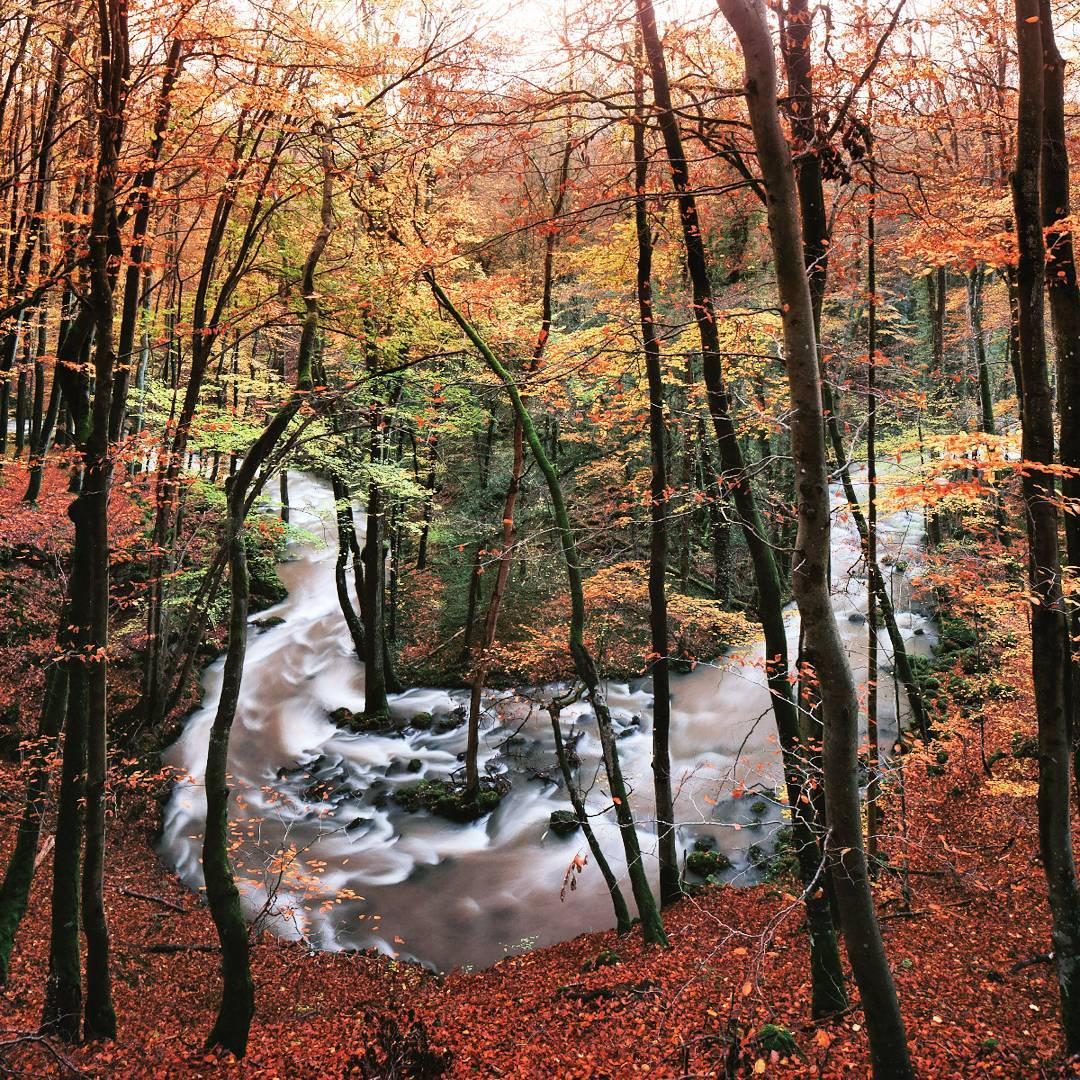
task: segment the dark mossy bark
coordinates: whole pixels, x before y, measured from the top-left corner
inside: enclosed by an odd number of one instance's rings
[[[1058,534],[1060,523],[1053,474],[1037,467],[1054,465],[1054,411],[1047,360],[1043,295],[1046,266],[1041,199],[1041,175],[1046,77],[1042,17],[1050,11],[1037,0],[1015,0],[1019,79],[1016,161],[1011,181],[1018,248],[1016,275],[1020,374],[1022,385],[1022,457],[1029,465],[1023,475],[1022,492],[1027,514],[1030,560],[1032,668],[1038,726],[1039,780],[1039,846],[1048,889],[1054,961],[1057,973],[1065,1047],[1070,1054],[1080,1053],[1080,899],[1074,858],[1070,800],[1070,656],[1067,618],[1061,584],[1061,563]]]
[[[68,696],[68,673],[64,663],[54,663],[48,670],[35,745],[27,779],[23,813],[20,819],[16,839],[0,890],[0,985],[6,983],[9,964],[16,933],[27,908],[34,873],[42,822],[47,803],[50,772],[49,763],[64,721]]]
[[[815,1015],[826,1015],[847,1007],[842,969],[831,917],[820,883],[822,856],[813,804],[804,801],[806,754],[790,682],[787,631],[783,616],[784,594],[776,559],[747,473],[743,453],[733,422],[730,398],[723,378],[717,322],[706,251],[678,120],[672,101],[664,53],[651,0],[642,0],[637,13],[651,73],[658,118],[679,206],[687,269],[692,285],[695,316],[702,348],[702,367],[709,409],[720,458],[719,488],[730,494],[751,558],[758,595],[758,608],[765,640],[766,673],[784,761],[785,779],[799,854],[810,934]]]
[[[506,390],[530,448],[547,486],[560,541],[571,601],[571,616],[569,628],[569,648],[577,675],[583,684],[596,718],[603,758],[644,940],[648,943],[667,945],[667,937],[642,859],[634,817],[620,763],[612,721],[604,690],[591,655],[584,641],[585,610],[582,573],[577,547],[558,475],[510,373],[492,351],[477,330],[454,305],[429,271],[425,276],[437,301],[454,319]]]

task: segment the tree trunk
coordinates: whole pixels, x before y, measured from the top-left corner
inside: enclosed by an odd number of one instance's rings
[[[353,643],[353,647],[358,659],[364,661],[365,651],[363,624],[354,607],[350,596],[346,569],[352,550],[352,540],[356,539],[351,509],[351,494],[344,483],[335,476],[332,480],[336,508],[335,512],[338,541],[338,553],[335,565],[335,583],[339,604]]]
[[[487,655],[495,640],[500,610],[509,580],[515,542],[514,513],[519,492],[523,465],[523,430],[520,419],[515,416],[512,438],[513,454],[510,479],[504,502],[502,524],[502,536],[495,583],[490,596],[484,623],[476,667],[471,687],[467,745],[465,799],[475,799],[479,786],[477,762],[479,748],[479,729],[482,695],[488,672]],[[536,371],[542,359],[550,334],[552,319],[552,291],[554,275],[554,257],[559,233],[551,227],[545,235],[542,284],[541,324],[526,375]],[[565,199],[573,143],[569,139],[564,146],[552,207],[551,219],[556,220],[561,216]],[[486,455],[490,455],[491,437],[493,433],[489,427]],[[433,487],[434,468],[429,486]],[[485,476],[489,469],[485,464],[483,471]]]
[[[6,984],[10,959],[16,933],[27,907],[36,861],[38,844],[49,791],[50,762],[63,722],[68,700],[68,679],[65,664],[58,662],[52,665],[47,673],[36,744],[27,779],[23,813],[0,891],[0,985]]]
[[[766,196],[767,216],[779,292],[786,367],[791,398],[790,441],[796,476],[798,524],[791,585],[800,613],[806,656],[818,680],[824,728],[823,768],[829,831],[827,851],[848,956],[863,1000],[875,1077],[912,1077],[904,1027],[874,908],[864,856],[858,771],[859,709],[853,679],[830,602],[828,571],[831,520],[822,403],[813,304],[803,260],[803,244],[790,151],[779,124],[773,46],[762,0],[720,0],[720,7],[741,41],[746,71],[746,98]]]
[[[1022,456],[1027,465],[1022,480],[1030,549],[1032,668],[1039,733],[1039,839],[1051,913],[1053,954],[1057,972],[1066,1049],[1071,1055],[1080,1052],[1080,892],[1077,885],[1070,814],[1069,653],[1058,541],[1059,520],[1053,474],[1038,467],[1054,465],[1054,419],[1046,353],[1043,306],[1045,252],[1040,207],[1040,160],[1044,114],[1044,57],[1039,0],[1015,0],[1019,79],[1016,163],[1011,179],[1018,248],[1017,280],[1020,372],[1023,387]]]
[[[205,1045],[222,1047],[241,1057],[245,1054],[254,1005],[254,987],[251,974],[247,931],[229,858],[228,829],[228,753],[230,733],[239,699],[246,650],[249,582],[243,531],[249,492],[261,469],[312,390],[314,361],[320,311],[314,281],[315,269],[333,230],[332,183],[333,168],[329,131],[318,123],[314,128],[320,137],[323,180],[320,229],[306,259],[301,284],[305,310],[298,357],[296,390],[259,435],[228,482],[228,544],[230,575],[230,609],[228,645],[218,706],[210,734],[205,775],[207,809],[203,848],[203,866],[207,899],[220,941],[223,985],[217,1016]]]
[[[678,860],[670,762],[670,722],[671,718],[667,601],[666,595],[668,486],[666,452],[665,400],[660,348],[656,334],[651,283],[653,247],[646,196],[648,163],[645,144],[644,77],[639,35],[634,77],[635,112],[633,119],[633,143],[635,166],[635,224],[638,254],[636,283],[639,319],[648,381],[650,456],[650,547],[648,583],[650,603],[651,666],[653,695],[652,765],[655,793],[661,906],[673,903],[682,896]]]
[[[506,389],[529,446],[546,482],[560,539],[571,600],[571,617],[569,629],[569,648],[578,677],[584,685],[596,718],[603,757],[627,863],[628,871],[645,942],[667,946],[667,938],[642,859],[627,788],[622,774],[613,727],[604,689],[584,639],[585,608],[582,577],[577,547],[558,476],[509,372],[493,353],[478,332],[453,304],[429,271],[424,274],[437,301],[453,318]]]
[[[968,278],[967,296],[969,320],[973,351],[978,377],[980,405],[980,424],[982,432],[992,435],[996,434],[993,394],[990,369],[987,356],[983,320],[983,291],[985,279],[985,272],[981,266],[971,269]]]
[[[868,565],[877,565],[877,479],[876,440],[878,399],[876,386],[877,350],[876,239],[876,178],[869,125],[867,135],[869,201],[867,227],[867,526],[866,553]],[[868,780],[866,797],[867,851],[871,876],[876,877],[880,853],[879,835],[881,830],[880,797],[881,793],[878,719],[878,607],[871,577],[868,572],[867,598],[868,602],[867,629],[868,662],[867,677],[867,714]]]
[[[568,795],[597,866],[603,877],[611,898],[616,919],[616,929],[619,934],[629,933],[632,927],[631,917],[617,879],[591,827],[587,810],[573,776],[560,725],[560,707],[558,702],[553,702],[548,709],[551,718],[552,728],[558,762]]]
[[[765,645],[766,672],[782,752],[811,938],[811,962],[814,1014],[820,1017],[847,1007],[847,1000],[834,930],[822,890],[819,886],[820,866],[819,847],[812,808],[803,802],[805,753],[789,680],[788,648],[781,583],[774,556],[746,471],[742,452],[732,420],[730,401],[722,376],[719,341],[705,249],[678,123],[672,103],[665,60],[651,0],[642,0],[637,13],[651,73],[659,121],[678,199],[688,271],[693,288],[694,312],[702,347],[703,375],[723,473],[718,478],[718,492],[728,486],[752,560]]]
[[[1049,0],[1041,0],[1039,7],[1044,69],[1044,97],[1042,117],[1041,182],[1042,221],[1046,238],[1046,281],[1057,366],[1057,402],[1060,425],[1060,463],[1072,470],[1062,475],[1062,496],[1075,507],[1080,503],[1080,295],[1072,234],[1067,222],[1070,209],[1070,171],[1066,138],[1064,90],[1065,62],[1057,48]],[[1069,615],[1072,645],[1071,698],[1070,702],[1074,783],[1080,784],[1080,725],[1074,719],[1080,704],[1080,611],[1074,602]],[[1075,512],[1064,513],[1065,559],[1075,576],[1080,570],[1080,516]]]

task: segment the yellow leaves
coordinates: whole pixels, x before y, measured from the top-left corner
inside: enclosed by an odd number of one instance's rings
[[[986,781],[985,787],[989,794],[1014,798],[1034,798],[1038,792],[1038,785],[1036,781],[1000,779],[994,778]]]
[[[832,1040],[828,1032],[823,1029],[819,1029],[815,1035],[814,1040],[813,1039],[815,1045],[822,1049],[827,1049],[831,1044]]]

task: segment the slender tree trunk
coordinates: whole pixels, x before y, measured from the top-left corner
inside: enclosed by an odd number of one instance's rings
[[[495,640],[500,610],[511,573],[516,534],[514,517],[524,459],[523,432],[520,422],[515,419],[512,437],[512,454],[511,473],[503,506],[502,535],[495,580],[486,615],[476,668],[471,684],[466,755],[466,778],[464,796],[466,801],[475,799],[479,790],[478,756],[479,752],[479,732],[483,692],[489,670],[488,654]]]
[[[976,267],[969,272],[967,293],[969,319],[974,358],[976,363],[979,387],[981,428],[984,433],[992,435],[996,434],[992,383],[983,325],[983,292],[985,280],[985,272],[982,267]]]
[[[513,453],[510,479],[504,501],[502,524],[502,536],[495,582],[489,599],[471,688],[466,757],[465,799],[475,798],[479,788],[478,759],[480,717],[483,691],[489,669],[487,655],[494,644],[500,610],[510,577],[515,541],[514,513],[519,492],[524,458],[523,447],[523,430],[520,419],[515,416],[512,438]],[[541,324],[525,376],[537,371],[549,339],[552,320],[552,292],[554,277],[554,259],[558,235],[553,228],[545,235],[542,277]],[[552,208],[552,219],[557,220],[563,212],[573,143],[568,139],[563,151]],[[435,470],[433,466],[429,487],[433,487]],[[486,453],[490,454],[490,435]],[[486,477],[489,467],[485,465],[483,471]]]
[[[347,486],[335,476],[332,480],[336,509],[336,518],[338,541],[338,553],[335,565],[335,582],[338,599],[358,659],[363,660],[365,655],[364,633],[362,620],[357,614],[350,596],[346,570],[348,561],[352,551],[350,537],[355,537],[354,525],[351,513],[347,512],[346,505],[352,501]]]
[[[635,164],[635,224],[638,252],[636,285],[639,317],[648,383],[650,454],[650,542],[649,577],[652,695],[653,699],[652,764],[656,808],[661,906],[672,903],[682,896],[678,860],[670,762],[670,723],[671,719],[667,601],[666,593],[668,484],[666,454],[665,400],[660,348],[656,334],[651,282],[653,247],[646,196],[648,164],[645,143],[644,86],[642,47],[639,35],[634,77],[635,112],[633,119],[633,144]]]
[[[827,851],[848,956],[863,1000],[875,1077],[912,1077],[905,1031],[873,903],[864,855],[858,770],[859,710],[852,674],[830,603],[828,570],[831,519],[822,402],[813,303],[803,260],[803,244],[790,150],[779,124],[773,45],[762,0],[720,0],[720,7],[741,41],[746,71],[746,98],[763,181],[783,325],[784,355],[793,412],[790,421],[791,450],[796,473],[798,525],[791,583],[799,609],[806,656],[818,680],[824,728],[823,768],[829,832]]]
[[[218,932],[222,962],[222,995],[215,1023],[207,1039],[207,1047],[221,1046],[240,1057],[244,1056],[255,1005],[247,932],[228,853],[228,754],[230,733],[239,699],[246,650],[249,585],[244,530],[249,493],[264,464],[311,392],[320,313],[314,278],[317,265],[334,227],[332,196],[333,166],[329,131],[318,123],[315,132],[321,136],[322,190],[321,227],[305,261],[301,284],[305,311],[298,356],[296,390],[266,426],[228,481],[228,544],[230,575],[229,639],[218,706],[210,734],[205,775],[207,809],[203,848],[203,867],[208,904]]]
[[[567,792],[595,862],[603,877],[611,898],[616,919],[616,929],[619,934],[629,933],[632,927],[631,916],[617,879],[592,828],[586,807],[575,781],[562,735],[560,720],[560,708],[558,702],[553,702],[549,709],[557,758]]]
[[[1068,705],[1070,690],[1068,635],[1061,585],[1061,568],[1058,535],[1059,523],[1053,474],[1038,467],[1054,465],[1054,419],[1046,352],[1043,306],[1045,252],[1040,204],[1040,161],[1044,115],[1044,55],[1039,0],[1015,0],[1019,79],[1016,166],[1011,178],[1018,247],[1017,273],[1020,373],[1023,387],[1022,456],[1027,465],[1021,486],[1027,512],[1030,558],[1032,668],[1039,733],[1039,839],[1051,914],[1053,954],[1057,972],[1066,1049],[1071,1055],[1080,1052],[1080,891],[1077,886],[1070,811],[1070,719]]]
[[[868,565],[877,565],[877,477],[876,442],[878,401],[876,382],[877,358],[876,232],[876,177],[869,128],[867,134],[869,200],[867,226],[867,527],[866,553]],[[868,781],[866,797],[867,837],[867,853],[871,875],[875,877],[880,856],[881,809],[880,756],[878,725],[878,607],[872,581],[868,572],[867,598],[868,602],[867,633],[868,639],[867,700]]]
[[[0,985],[5,984],[16,933],[26,910],[35,869],[38,845],[49,792],[50,762],[67,710],[68,678],[66,667],[61,661],[52,665],[47,674],[36,743],[29,767],[23,813],[19,823],[16,839],[0,890]]]
[[[389,714],[385,666],[383,601],[384,597],[385,557],[383,534],[383,495],[379,485],[372,480],[368,493],[366,534],[362,552],[365,595],[362,603],[365,652],[365,698],[364,715],[369,721],[377,723],[384,721]]]
[[[604,689],[584,639],[585,608],[582,577],[577,547],[558,476],[509,372],[490,349],[478,332],[453,304],[429,271],[425,276],[437,301],[453,318],[506,389],[531,451],[547,485],[561,544],[571,601],[571,619],[569,629],[569,648],[578,676],[585,687],[596,718],[603,757],[627,863],[628,871],[645,941],[666,946],[667,938],[642,859],[628,792],[622,773],[613,727]]]

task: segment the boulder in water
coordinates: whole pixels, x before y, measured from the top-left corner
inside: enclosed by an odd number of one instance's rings
[[[496,809],[506,791],[490,787],[481,788],[474,799],[466,799],[462,790],[447,780],[423,780],[416,784],[400,788],[393,795],[394,802],[407,811],[413,812],[424,810],[458,823],[468,823],[485,816]]]
[[[355,733],[364,734],[393,734],[400,733],[404,725],[387,714],[379,713],[372,715],[362,712],[356,712],[346,707],[339,707],[329,712],[329,718],[338,726]]]
[[[549,828],[551,832],[560,837],[566,837],[577,831],[580,827],[580,822],[575,811],[557,810],[550,815]]]
[[[713,850],[694,850],[686,857],[686,869],[697,876],[707,879],[722,871],[730,869],[732,865],[731,860],[724,853]]]

